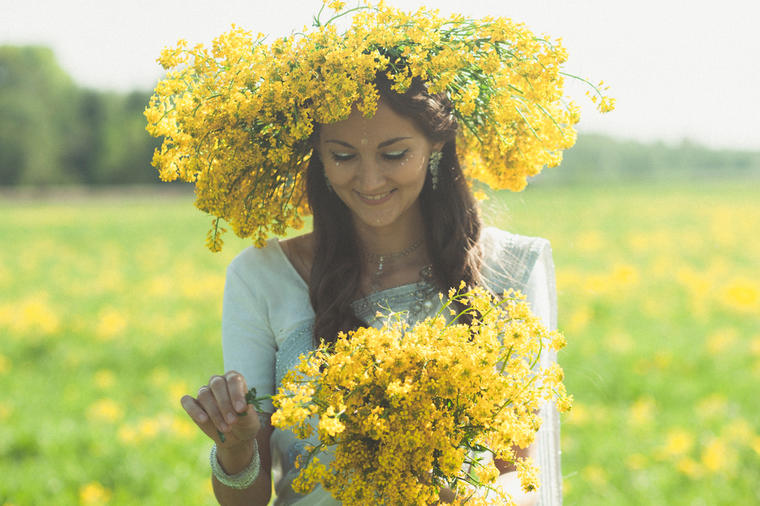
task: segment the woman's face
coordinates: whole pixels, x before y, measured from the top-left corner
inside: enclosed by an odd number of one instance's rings
[[[417,205],[418,198],[425,181],[429,157],[432,151],[442,148],[442,143],[433,145],[411,120],[397,114],[380,100],[375,116],[366,119],[355,107],[348,119],[320,127],[318,152],[325,169],[326,176],[338,197],[347,205],[357,223],[370,227],[387,227],[409,218]]]

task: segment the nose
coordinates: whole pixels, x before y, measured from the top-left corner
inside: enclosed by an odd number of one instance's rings
[[[381,189],[385,183],[385,178],[380,167],[378,165],[374,159],[363,159],[360,165],[358,175],[358,190],[363,193],[372,193],[372,191]]]

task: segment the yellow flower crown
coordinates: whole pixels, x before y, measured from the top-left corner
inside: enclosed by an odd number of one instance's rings
[[[309,212],[305,197],[304,174],[312,152],[310,139],[315,123],[332,123],[346,118],[355,104],[368,118],[375,112],[379,93],[373,83],[377,72],[386,72],[396,92],[405,92],[414,77],[422,78],[431,94],[445,92],[454,106],[459,125],[458,154],[467,176],[499,189],[522,190],[528,177],[561,162],[562,150],[574,145],[580,110],[571,102],[563,102],[563,73],[560,68],[568,56],[560,43],[537,37],[524,26],[503,18],[469,19],[456,14],[444,19],[437,11],[424,8],[410,14],[382,4],[364,3],[346,10],[343,2],[324,2],[312,28],[265,44],[263,34],[256,37],[237,27],[215,39],[210,49],[200,44],[190,48],[183,39],[173,48],[164,48],[158,61],[169,72],[157,85],[145,113],[148,133],[165,140],[152,159],[163,181],[182,180],[195,183],[196,206],[215,217],[206,244],[215,252],[222,248],[220,219],[228,222],[239,237],[253,237],[260,247],[271,233],[283,235],[288,227],[301,228],[303,216]],[[592,85],[601,111],[611,110],[615,102]],[[334,21],[350,17],[350,28],[339,32]],[[329,21],[321,22],[325,6],[333,12]]]

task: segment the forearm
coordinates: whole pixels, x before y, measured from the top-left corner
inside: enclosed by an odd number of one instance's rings
[[[271,477],[267,467],[262,465],[258,476],[251,486],[245,489],[235,489],[222,484],[212,475],[212,483],[215,496],[220,505],[229,506],[243,505],[247,506],[268,505],[271,494]],[[247,444],[241,447],[228,448],[222,447],[217,447],[217,458],[222,468],[227,474],[234,475],[248,466],[252,460],[254,448],[252,444]]]

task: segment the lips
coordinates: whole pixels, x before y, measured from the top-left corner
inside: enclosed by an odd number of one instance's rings
[[[374,194],[365,194],[358,192],[356,192],[360,200],[367,204],[371,205],[375,205],[383,203],[390,199],[395,190],[394,189],[387,192]]]

